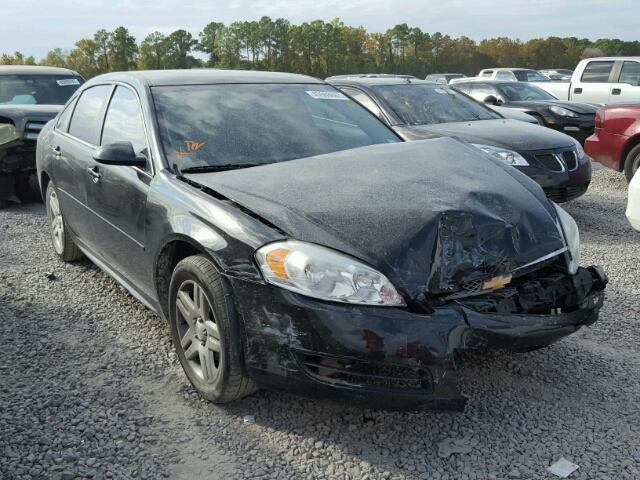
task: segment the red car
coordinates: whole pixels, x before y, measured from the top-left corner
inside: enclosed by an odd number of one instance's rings
[[[640,103],[634,104],[608,104],[596,112],[594,134],[587,139],[584,148],[587,154],[594,160],[610,168],[620,171],[624,171],[626,177],[629,182],[640,166]]]

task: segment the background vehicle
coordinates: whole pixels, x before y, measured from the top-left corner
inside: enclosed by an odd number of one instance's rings
[[[640,57],[602,57],[582,60],[576,68],[569,83],[563,82],[548,82],[540,83],[539,86],[559,99],[573,101],[597,104],[601,104],[628,102],[640,102]]]
[[[543,82],[550,81],[545,76],[536,70],[519,68],[495,68],[491,69],[484,69],[480,71],[477,77],[481,79],[514,81],[527,82]]]
[[[557,202],[563,202],[579,197],[587,190],[591,177],[591,165],[579,142],[564,134],[542,127],[504,118],[484,105],[457,91],[442,85],[420,80],[411,80],[362,78],[337,80],[331,82],[360,103],[388,124],[404,139],[409,141],[444,136],[449,136],[461,139],[475,145],[518,169],[538,182],[543,188],[548,197]]]
[[[27,66],[0,66],[0,207],[4,207],[8,201],[19,202],[16,193],[25,200],[38,193],[35,159],[36,140],[41,129],[50,120],[54,118],[69,98],[84,81],[79,74],[70,70],[59,68]]]
[[[48,122],[38,142],[38,171],[46,201],[53,247],[62,260],[74,260],[83,253],[169,322],[173,342],[187,377],[204,398],[221,404],[243,397],[261,385],[336,399],[355,399],[358,407],[462,409],[466,400],[457,392],[453,358],[456,349],[480,346],[526,350],[547,345],[597,320],[608,278],[598,267],[579,268],[579,237],[576,223],[564,210],[548,201],[536,183],[468,144],[449,138],[407,143],[362,107],[328,84],[306,76],[243,71],[192,70],[109,74],[92,79],[72,99],[56,122]]]
[[[562,81],[570,81],[571,77],[573,73],[573,70],[565,69],[543,69],[538,71],[546,76],[551,80]]]
[[[594,132],[595,113],[598,109],[592,105],[558,100],[549,93],[535,85],[524,82],[478,81],[458,82],[451,87],[468,95],[477,100],[490,105],[496,105],[519,110],[535,117],[540,124],[570,135],[582,144]]]
[[[594,134],[585,141],[585,150],[592,159],[608,167],[618,171],[624,171],[627,181],[631,181],[640,166],[640,104],[610,104],[600,109],[596,114]]]
[[[389,78],[412,79],[416,79],[418,78],[412,75],[396,74],[372,73],[366,74],[351,74],[337,75],[329,77],[324,81],[351,78]]]
[[[430,74],[426,76],[425,80],[434,82],[439,83],[449,84],[451,80],[456,79],[466,78],[466,75],[458,73],[436,73],[434,74]]]

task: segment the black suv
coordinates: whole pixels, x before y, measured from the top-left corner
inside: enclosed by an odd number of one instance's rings
[[[68,69],[47,67],[25,66],[0,66],[0,208],[10,202],[20,202],[18,197],[29,198],[34,192],[38,192],[35,161],[36,140],[42,127],[50,120],[55,117],[70,97],[85,80],[77,73]]]

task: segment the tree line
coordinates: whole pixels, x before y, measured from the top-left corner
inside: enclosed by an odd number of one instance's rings
[[[454,38],[439,32],[429,34],[417,27],[410,27],[405,23],[397,25],[383,33],[368,32],[362,27],[347,26],[338,18],[328,22],[317,20],[296,25],[283,18],[273,20],[266,16],[257,21],[237,21],[228,25],[218,22],[208,23],[196,37],[182,28],[169,34],[153,32],[139,42],[123,25],[112,31],[99,30],[90,38],[79,39],[71,51],[55,48],[38,61],[19,52],[0,55],[0,64],[23,64],[65,67],[79,71],[86,79],[105,72],[126,70],[215,67],[284,71],[307,74],[318,77],[349,73],[387,73],[410,74],[422,77],[429,73],[456,72],[474,76],[482,68],[505,66],[536,68],[573,68],[583,58],[606,55],[640,55],[640,42],[614,39],[601,39],[594,41],[587,39],[551,37],[525,41],[503,37],[475,41],[465,36]]]

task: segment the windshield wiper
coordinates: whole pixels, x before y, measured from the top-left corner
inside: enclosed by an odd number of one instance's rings
[[[215,172],[253,167],[261,165],[265,165],[267,163],[256,163],[254,164],[229,164],[209,165],[197,166],[180,169],[180,174],[198,173],[202,173]]]

